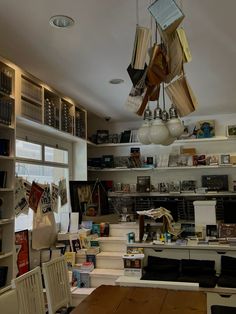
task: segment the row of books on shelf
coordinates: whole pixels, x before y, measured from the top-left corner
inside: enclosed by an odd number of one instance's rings
[[[6,188],[7,184],[7,171],[0,171],[0,188]]]
[[[137,134],[138,134],[138,130],[134,129],[136,130],[125,130],[120,133],[110,133],[109,130],[97,130],[96,134],[93,134],[90,138],[91,141],[96,144],[121,143],[135,143],[139,142]]]
[[[104,155],[101,157],[88,158],[88,166],[90,169],[97,168],[115,168],[119,169],[132,168],[152,168],[175,167],[184,167],[207,166],[225,166],[236,165],[236,155],[224,154],[207,154],[209,155],[201,154],[197,155],[179,154],[158,154],[154,156],[141,156],[138,148],[131,148],[130,156],[122,156]]]
[[[13,100],[7,97],[3,97],[5,98],[0,98],[0,123],[7,125],[11,125],[12,121],[13,107]]]

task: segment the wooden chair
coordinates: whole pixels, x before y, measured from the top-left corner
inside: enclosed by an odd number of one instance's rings
[[[43,293],[42,278],[40,267],[37,267],[32,270],[18,277],[12,281],[12,286],[16,291],[17,299],[19,310],[19,314],[44,314],[46,313]]]
[[[43,273],[46,292],[48,304],[48,310],[49,314],[61,313],[66,314],[71,312],[74,307],[72,307],[72,299],[69,281],[69,279],[66,260],[64,256],[62,256],[52,260],[48,262],[43,263],[42,266]]]

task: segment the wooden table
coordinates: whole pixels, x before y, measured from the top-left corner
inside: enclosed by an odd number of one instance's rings
[[[72,311],[71,314],[114,314],[112,313],[121,314],[192,314],[190,313],[199,314],[207,314],[206,294],[204,292],[188,291],[180,291],[155,288],[129,287],[102,285],[95,290]]]

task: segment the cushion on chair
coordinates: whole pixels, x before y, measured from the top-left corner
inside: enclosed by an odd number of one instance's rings
[[[214,266],[215,268],[215,261],[209,260],[182,259],[181,262],[181,271],[180,275],[177,280],[183,282],[198,282],[200,287],[215,287],[216,284],[218,279],[215,275],[216,272]]]
[[[210,276],[206,275],[194,275],[190,276],[184,275],[186,276],[179,276],[177,279],[177,281],[184,282],[188,282],[199,283],[199,285],[200,287],[213,288],[216,286],[218,279],[218,277],[213,275]]]
[[[236,258],[231,257],[227,256],[221,256],[221,273],[218,280],[218,286],[223,287],[236,288]]]
[[[221,274],[219,277],[218,282],[218,286],[223,287],[236,288],[236,276],[233,276],[225,274]]]
[[[150,271],[154,271],[159,273],[168,272],[179,272],[180,266],[180,260],[176,259],[163,258],[159,257],[152,256],[148,256],[148,261],[147,266],[143,269]]]
[[[191,275],[189,276],[196,275],[215,275],[216,271],[215,270],[215,261],[211,260],[204,260],[186,259],[182,259],[181,262],[181,274],[184,275]]]
[[[228,256],[221,255],[221,274],[226,275],[236,276],[236,258]]]
[[[235,314],[236,312],[236,307],[231,307],[219,305],[212,305],[211,308],[211,314]]]

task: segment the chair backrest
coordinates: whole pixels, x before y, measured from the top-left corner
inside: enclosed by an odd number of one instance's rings
[[[46,313],[43,293],[42,278],[40,267],[37,267],[32,270],[20,276],[15,279],[13,279],[12,284],[13,288],[15,288],[16,292],[18,305],[19,309],[19,314],[44,314]]]
[[[18,305],[16,291],[15,289],[11,290],[10,290],[1,294],[0,295],[0,312],[6,314],[17,314],[19,313],[18,308],[19,308]]]
[[[69,277],[67,267],[67,263],[65,257],[61,256],[50,261],[42,264],[43,273],[46,292],[48,304],[48,310],[49,314],[53,314],[62,307],[68,307],[72,305],[72,299],[69,281]]]

